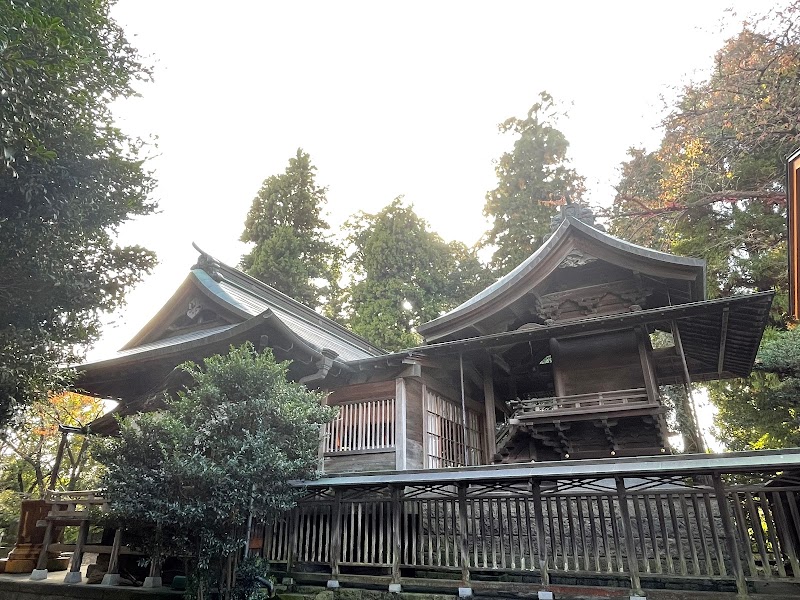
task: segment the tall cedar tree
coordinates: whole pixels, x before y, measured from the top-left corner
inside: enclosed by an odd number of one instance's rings
[[[556,210],[555,205],[566,198],[578,201],[584,192],[584,179],[568,166],[567,153],[569,144],[562,132],[554,127],[559,114],[550,95],[542,91],[539,101],[532,106],[525,119],[510,118],[498,126],[502,133],[511,132],[517,136],[513,150],[502,155],[496,165],[497,187],[487,193],[484,214],[492,220],[492,227],[486,234],[482,243],[495,248],[490,265],[498,276],[506,274],[538,249],[550,234],[550,221]]]
[[[355,279],[345,291],[346,321],[353,330],[379,347],[392,351],[417,345],[422,341],[414,329],[420,324],[437,317],[472,296],[487,284],[489,275],[479,262],[474,252],[459,242],[446,243],[436,234],[430,231],[426,222],[398,198],[377,214],[359,213],[346,225],[350,231],[349,238],[353,251],[349,258]]]
[[[141,143],[124,135],[113,123],[110,106],[117,99],[133,95],[133,83],[150,77],[133,47],[128,44],[120,27],[109,17],[110,0],[30,0],[26,2],[8,0],[0,4],[0,201],[0,425],[8,421],[23,406],[45,398],[65,381],[57,365],[74,360],[75,346],[95,340],[99,329],[98,313],[119,307],[125,292],[156,264],[154,255],[138,246],[120,247],[113,240],[115,229],[131,216],[151,213],[156,206],[148,200],[154,182],[143,167]]]
[[[663,123],[665,133],[660,148],[652,153],[632,148],[629,161],[622,166],[622,177],[612,210],[612,231],[617,235],[642,244],[683,255],[703,257],[708,261],[708,293],[713,297],[774,288],[777,292],[771,323],[779,331],[767,333],[771,353],[790,347],[779,339],[788,335],[784,330],[787,286],[787,256],[785,155],[800,144],[800,0],[795,0],[784,11],[744,24],[740,32],[725,43],[715,57],[714,69],[707,81],[688,85]],[[749,379],[709,384],[710,395],[719,409],[717,428],[722,440],[734,449],[776,447],[796,441],[796,407],[784,401],[785,381],[759,369]]]
[[[267,177],[254,200],[246,220],[241,240],[255,243],[255,247],[242,258],[241,264],[246,273],[311,307],[317,307],[337,284],[341,251],[326,235],[329,226],[321,217],[321,211],[326,202],[326,189],[315,185],[315,169],[308,154],[298,149],[295,157],[291,158],[284,173]],[[327,286],[319,285],[323,280]]]
[[[178,555],[192,556],[191,566],[194,585],[207,591],[225,578],[216,579],[230,555],[244,546],[249,522],[263,523],[291,508],[300,490],[288,482],[315,477],[320,427],[334,417],[333,409],[321,404],[321,395],[286,379],[287,363],[276,363],[270,351],[258,354],[250,343],[224,354],[205,359],[203,369],[189,362],[182,367],[193,376],[194,383],[176,399],[167,399],[165,410],[128,417],[121,425],[120,437],[96,441],[95,456],[109,468],[104,481],[111,507],[110,520],[125,527],[131,535],[140,535],[137,544],[151,556]]]

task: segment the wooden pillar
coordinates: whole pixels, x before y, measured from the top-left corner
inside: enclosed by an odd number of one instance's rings
[[[461,588],[470,592],[465,595],[471,595],[469,563],[468,525],[467,510],[467,483],[458,483],[458,515],[459,531],[461,575]],[[458,596],[463,597],[461,590]]]
[[[687,412],[693,423],[693,430],[692,435],[696,453],[704,453],[705,449],[695,408],[692,391],[691,387],[692,383],[680,334],[676,321],[671,321],[671,329],[675,346],[681,360],[686,390],[686,397],[687,401],[684,407],[684,412]]]
[[[81,581],[81,574],[80,570],[83,553],[83,549],[85,545],[88,532],[89,525],[88,518],[81,521],[77,540],[73,554],[70,560],[68,573],[65,576],[64,583],[77,583]]]
[[[341,526],[342,518],[341,509],[342,505],[341,500],[342,493],[340,489],[334,489],[334,498],[332,510],[332,521],[331,534],[330,557],[331,580],[338,580],[340,569],[339,565],[341,556],[341,547],[342,537]]]
[[[118,527],[115,531],[110,554],[108,569],[102,580],[102,585],[119,585],[119,557],[121,546],[122,529]]]
[[[493,368],[491,356],[484,362],[483,382],[484,400],[486,435],[486,455],[485,460],[486,464],[492,464],[494,455],[497,451],[496,432],[496,414],[494,386],[492,368]]]
[[[463,354],[459,353],[460,382],[461,403],[462,421],[463,449],[463,466],[470,466],[469,453],[468,432],[466,410],[465,387],[463,358]]]
[[[747,584],[739,552],[736,536],[736,531],[733,524],[726,495],[720,473],[714,473],[711,477],[722,523],[724,533],[737,588],[737,595],[741,598],[748,598]]]
[[[624,481],[624,477],[615,477],[617,493],[621,513],[628,567],[630,576],[633,595],[643,596],[638,567],[638,562],[629,510]]]
[[[292,511],[289,517],[289,545],[288,549],[286,573],[287,578],[292,578],[292,573],[296,560],[298,527],[299,515],[299,508],[295,507]]]
[[[155,588],[162,587],[161,568],[161,555],[159,551],[157,551],[151,558],[149,574],[145,579],[142,586],[144,588]]]
[[[53,521],[48,520],[40,553],[37,562],[36,569],[31,573],[30,578],[32,580],[42,580],[47,578],[48,548],[52,541],[53,527]]]
[[[397,593],[401,592],[401,573],[400,568],[402,553],[402,532],[401,528],[402,524],[402,502],[403,488],[399,486],[393,486],[391,489],[392,532],[392,559],[391,582],[389,589],[390,592]]]
[[[549,560],[545,535],[543,507],[541,492],[541,483],[537,480],[532,480],[531,483],[535,515],[535,522],[537,541],[537,551],[539,559],[539,567],[542,586],[546,587],[550,585],[549,574]]]

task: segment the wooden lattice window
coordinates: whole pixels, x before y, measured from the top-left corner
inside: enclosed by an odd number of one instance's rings
[[[337,406],[339,410],[337,417],[325,426],[323,446],[323,452],[330,453],[369,450],[395,447],[395,398],[383,398],[342,404]]]
[[[426,468],[439,468],[459,466],[472,465],[482,464],[483,432],[483,424],[480,414],[468,408],[466,410],[466,429],[464,425],[464,420],[461,405],[429,390],[425,390],[426,421]]]

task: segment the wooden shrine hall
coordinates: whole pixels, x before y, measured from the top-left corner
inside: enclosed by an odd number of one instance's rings
[[[178,365],[187,360],[197,361],[249,340],[258,348],[270,348],[278,359],[291,361],[289,376],[311,387],[330,392],[326,402],[340,407],[337,419],[328,426],[319,449],[324,473],[437,468],[485,464],[670,454],[665,412],[658,389],[663,385],[744,376],[750,372],[772,302],[772,292],[711,300],[705,298],[705,261],[666,254],[624,242],[592,226],[592,217],[576,205],[566,205],[552,235],[541,248],[510,273],[453,310],[418,328],[426,344],[390,354],[287,296],[202,252],[185,281],[156,316],[113,358],[81,366],[80,387],[91,394],[120,401],[116,410],[90,425],[93,432],[112,433],[117,424],[113,417],[158,408],[160,395],[185,383]],[[688,440],[698,450],[702,450],[700,440]]]

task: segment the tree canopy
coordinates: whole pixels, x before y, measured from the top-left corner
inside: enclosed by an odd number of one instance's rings
[[[56,0],[31,0],[27,2],[7,1],[0,4],[0,211],[0,425],[10,419],[19,406],[46,399],[48,392],[65,383],[58,363],[69,362],[77,346],[93,340],[98,335],[98,313],[120,306],[125,292],[156,262],[153,254],[137,246],[121,247],[114,242],[115,229],[129,217],[151,213],[156,206],[149,199],[154,182],[143,166],[142,144],[116,129],[109,109],[114,100],[134,94],[133,84],[150,76],[119,26],[109,17],[110,0],[82,0],[66,3]]]
[[[355,278],[345,291],[345,319],[352,329],[376,345],[387,350],[397,350],[418,345],[421,339],[414,329],[420,324],[436,317],[467,299],[486,285],[488,274],[478,260],[474,252],[459,242],[445,243],[439,236],[428,229],[428,224],[414,212],[413,207],[405,205],[401,198],[397,198],[377,214],[358,213],[347,225],[352,252],[348,258]]]
[[[564,134],[555,127],[559,115],[552,97],[543,91],[524,119],[512,117],[498,126],[502,133],[511,132],[517,136],[512,152],[505,152],[495,164],[498,186],[487,193],[483,214],[491,219],[491,228],[485,235],[482,245],[495,247],[490,265],[498,276],[506,274],[538,249],[550,234],[550,221],[556,210],[556,204],[566,199],[579,200],[584,190],[584,180],[568,165],[567,152],[569,144]]]
[[[630,240],[676,254],[703,257],[708,261],[708,293],[713,297],[770,289],[777,291],[769,328],[760,355],[763,364],[748,378],[709,384],[710,396],[717,407],[716,427],[719,437],[732,449],[780,447],[800,443],[791,391],[796,380],[782,371],[793,359],[789,350],[797,335],[786,331],[787,255],[785,156],[800,145],[800,19],[800,2],[794,1],[783,11],[743,24],[741,31],[726,42],[715,56],[714,68],[707,80],[687,84],[662,124],[665,132],[659,149],[651,153],[634,148],[629,151],[630,160],[622,166],[622,176],[612,210],[612,232]]]
[[[613,210],[613,231],[622,237],[679,254],[704,257],[708,261],[710,294],[727,295],[745,290],[761,290],[775,287],[781,293],[776,307],[785,309],[786,269],[785,155],[800,145],[800,96],[797,92],[800,85],[800,3],[795,2],[784,12],[745,24],[740,32],[725,43],[715,57],[714,69],[708,80],[687,85],[663,123],[665,132],[660,148],[652,154],[632,148],[630,161],[624,165]]]
[[[268,177],[263,183],[250,208],[241,241],[255,243],[252,250],[242,258],[242,266],[246,273],[311,307],[320,306],[323,297],[338,280],[340,251],[337,245],[331,242],[327,233],[329,226],[320,215],[326,201],[326,190],[315,183],[316,169],[312,164],[309,154],[298,149],[284,173]]]
[[[276,363],[270,351],[258,354],[250,344],[231,349],[229,355],[206,358],[202,368],[190,363],[183,366],[195,379],[190,389],[167,401],[165,410],[132,416],[122,422],[120,438],[106,440],[95,452],[108,469],[105,484],[111,507],[111,517],[132,533],[144,532],[140,543],[152,556],[163,556],[166,551],[196,557],[195,579],[206,581],[215,575],[226,557],[243,546],[247,537],[248,516],[260,523],[292,507],[298,491],[287,482],[315,477],[320,425],[333,417],[332,409],[321,404],[321,395],[286,379],[287,363]]]

